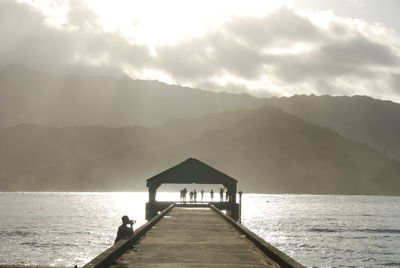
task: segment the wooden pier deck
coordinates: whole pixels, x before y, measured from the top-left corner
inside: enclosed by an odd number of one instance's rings
[[[209,208],[186,208],[174,207],[155,227],[150,230],[142,240],[137,243],[133,249],[129,250],[116,261],[111,267],[115,268],[126,267],[236,267],[279,267],[276,263],[267,257],[214,211]]]
[[[214,211],[209,208],[186,208],[174,207],[156,226],[150,230],[142,240],[137,243],[133,249],[129,250],[116,261],[111,267],[115,268],[126,267],[228,267],[279,267],[276,263],[267,257],[253,245],[227,222]]]
[[[141,267],[145,268],[152,267],[159,268],[186,267],[190,268],[197,267],[270,267],[303,268],[303,266],[256,235],[214,206],[204,207],[177,207],[173,204],[139,228],[135,230],[135,234],[131,239],[120,241],[87,264],[83,268],[109,267],[116,268]]]

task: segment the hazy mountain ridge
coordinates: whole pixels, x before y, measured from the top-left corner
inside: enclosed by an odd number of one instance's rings
[[[377,194],[398,194],[399,163],[361,143],[367,143],[393,157],[400,148],[396,140],[399,136],[400,104],[363,97],[297,96],[286,98],[259,99],[246,95],[210,92],[176,86],[171,86],[155,81],[142,81],[104,76],[58,75],[38,72],[14,66],[0,70],[0,127],[25,122],[53,126],[47,127],[30,124],[23,124],[0,130],[0,190],[77,190],[81,191],[108,190],[144,190],[144,179],[189,157],[197,157],[238,178],[246,191],[265,192]],[[360,142],[349,141],[335,132]],[[280,108],[261,107],[266,103]],[[139,123],[153,127],[137,126]],[[110,128],[102,126],[122,126]]]
[[[380,194],[397,193],[391,187],[399,184],[398,175],[400,171],[399,163],[388,158],[384,155],[362,144],[347,139],[326,128],[321,128],[267,106],[259,110],[225,128],[217,130],[212,130],[201,138],[197,143],[203,156],[209,155],[217,146],[219,150],[214,150],[213,161],[224,162],[224,166],[229,167],[233,173],[255,187],[263,187],[273,192],[284,192],[338,194]]]
[[[343,135],[354,140],[366,143],[380,151],[386,153],[393,158],[400,159],[400,144],[399,140],[400,134],[400,104],[389,101],[383,101],[364,96],[354,96],[350,97],[344,96],[337,97],[329,96],[314,96],[299,95],[291,97],[273,98],[268,100],[268,104],[277,107],[290,114],[293,114],[307,121],[317,125],[331,128]]]
[[[131,127],[111,128],[98,126],[74,128],[52,128],[29,125],[23,125],[6,129],[0,132],[0,149],[1,190],[71,190],[75,191],[114,190],[132,191],[145,189],[145,179],[189,157],[196,157],[237,178],[242,189],[248,192],[284,193],[363,194],[399,194],[399,184],[400,164],[392,160],[362,144],[346,139],[328,129],[318,127],[271,107],[267,106],[255,111],[231,111],[189,120],[178,120],[160,127]]]
[[[107,126],[130,126],[137,125],[152,126],[161,125],[174,120],[197,117],[229,110],[257,109],[266,104],[271,105],[314,124],[333,129],[343,135],[356,141],[364,142],[396,159],[400,159],[400,144],[398,140],[400,133],[400,104],[362,96],[342,97],[304,95],[278,98],[260,99],[243,94],[213,93],[213,92],[164,84],[157,81],[144,81],[106,76],[85,76],[53,74],[35,71],[19,66],[9,66],[0,70],[0,128],[25,123],[31,123],[50,126],[88,126],[96,124]]]
[[[249,109],[256,109],[263,105],[265,101],[243,94],[217,93],[178,86],[169,85],[156,81],[133,80],[126,77],[122,78],[107,76],[82,76],[63,74],[53,74],[35,71],[18,66],[9,66],[0,70],[0,127],[8,127],[24,123],[31,123],[49,126],[86,126],[95,124],[109,126],[122,126],[143,125],[150,126],[161,125],[173,119],[180,118],[194,118],[204,115],[228,110]]]

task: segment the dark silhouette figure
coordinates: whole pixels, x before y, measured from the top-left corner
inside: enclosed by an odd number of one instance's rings
[[[185,188],[181,190],[180,193],[180,199],[182,203],[186,203],[186,199],[187,189]]]
[[[186,203],[186,199],[187,189],[185,188],[181,191],[183,191],[183,202]]]
[[[122,239],[128,239],[134,235],[134,232],[132,227],[135,222],[134,220],[130,220],[128,216],[126,216],[126,215],[122,217],[122,224],[118,229],[116,238],[114,243],[116,243]],[[130,227],[127,226],[129,223]]]
[[[228,189],[227,188],[226,195],[226,202],[230,202],[232,200],[231,195],[232,194],[230,190]]]
[[[193,191],[194,203],[196,203],[197,197],[197,191],[195,190]]]
[[[189,194],[190,198],[190,203],[194,202],[193,201],[193,198],[194,192],[192,191],[191,190]]]
[[[214,192],[212,188],[210,192],[211,201],[213,202],[214,196]]]
[[[223,202],[223,198],[225,186],[224,188],[220,188],[220,202]]]
[[[203,202],[204,194],[205,191],[203,190],[201,190],[200,194],[201,192],[201,202]]]

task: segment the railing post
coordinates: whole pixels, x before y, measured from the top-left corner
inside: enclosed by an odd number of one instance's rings
[[[242,209],[241,211],[242,205],[242,193],[244,192],[240,191],[238,192],[239,194],[239,221],[241,224],[241,213]]]

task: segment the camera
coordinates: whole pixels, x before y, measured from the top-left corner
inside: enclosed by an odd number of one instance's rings
[[[135,220],[131,220],[130,219],[129,224],[133,224],[132,225],[136,223],[136,221]]]

